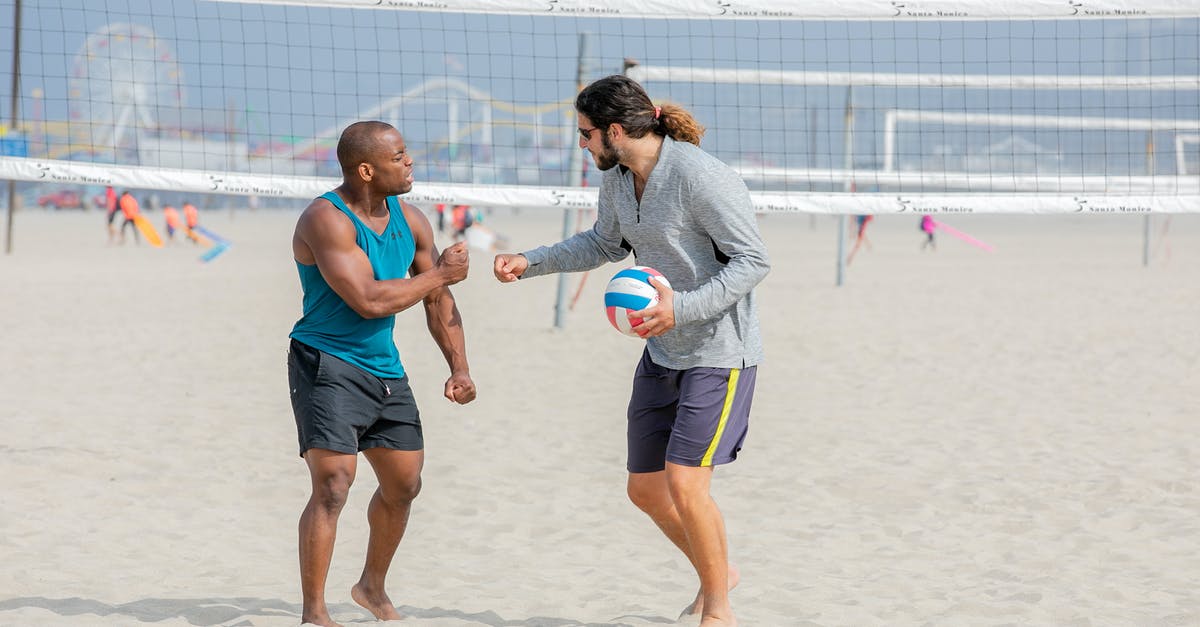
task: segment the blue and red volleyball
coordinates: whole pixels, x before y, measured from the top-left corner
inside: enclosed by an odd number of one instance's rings
[[[655,269],[644,266],[634,266],[616,273],[609,282],[605,291],[604,301],[607,317],[614,328],[628,336],[637,337],[635,328],[642,323],[642,319],[629,319],[627,313],[645,309],[659,303],[658,290],[649,282],[652,276],[661,281],[669,287],[669,283],[665,277]]]

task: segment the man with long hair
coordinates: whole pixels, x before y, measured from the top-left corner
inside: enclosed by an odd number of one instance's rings
[[[738,572],[729,565],[724,520],[709,491],[715,466],[734,461],[746,435],[757,370],[763,351],[753,289],[769,272],[769,263],[747,187],[736,172],[698,147],[704,129],[685,108],[671,104],[656,106],[638,83],[618,74],[590,84],[576,98],[581,148],[587,149],[603,174],[596,223],[592,228],[554,245],[516,254],[497,254],[493,270],[501,283],[559,272],[583,271],[626,258],[632,251],[638,264],[659,270],[675,289],[656,281],[660,303],[628,315],[645,321],[635,329],[648,343],[636,371],[628,411],[628,496],[687,557],[700,577],[700,593],[684,612],[700,614],[702,627],[736,625],[727,592],[737,583]]]

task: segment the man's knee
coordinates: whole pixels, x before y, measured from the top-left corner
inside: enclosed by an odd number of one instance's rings
[[[646,473],[644,474],[631,474],[627,484],[627,494],[632,503],[641,510],[651,515],[669,509],[672,505],[661,476],[654,474]]]
[[[380,484],[381,497],[390,505],[395,506],[402,506],[410,504],[420,493],[422,486],[422,481],[419,473],[412,476],[391,480],[386,485]]]
[[[666,480],[667,487],[671,500],[679,511],[686,510],[706,503],[710,500],[709,489],[709,479],[711,475],[711,467],[694,467],[676,466],[668,469]]]
[[[321,508],[331,513],[339,513],[347,501],[350,488],[354,479],[354,473],[340,468],[321,473],[319,477],[314,477],[313,486],[313,501]]]

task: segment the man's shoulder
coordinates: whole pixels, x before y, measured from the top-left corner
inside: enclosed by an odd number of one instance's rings
[[[685,173],[690,174],[696,171],[704,172],[716,170],[733,171],[728,165],[702,148],[692,143],[675,140],[671,140],[672,148],[670,155],[672,160],[686,168]]]
[[[669,169],[670,177],[701,189],[736,187],[744,187],[745,183],[738,173],[727,164],[694,144],[676,141],[671,153],[672,159]]]
[[[333,202],[323,195],[314,198],[302,212],[301,217],[310,216],[315,217],[339,215],[345,217],[344,213]]]
[[[297,222],[297,231],[302,232],[310,230],[316,230],[335,234],[344,229],[349,229],[352,233],[354,229],[353,223],[346,214],[329,200],[323,197],[316,197],[301,213]]]

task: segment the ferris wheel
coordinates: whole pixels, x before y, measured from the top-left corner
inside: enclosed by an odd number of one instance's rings
[[[165,124],[178,127],[183,98],[182,75],[169,46],[148,27],[136,24],[114,23],[90,34],[73,59],[69,77],[70,115],[72,121],[88,123],[93,151],[118,153],[135,148],[138,135],[143,132],[158,130]]]

